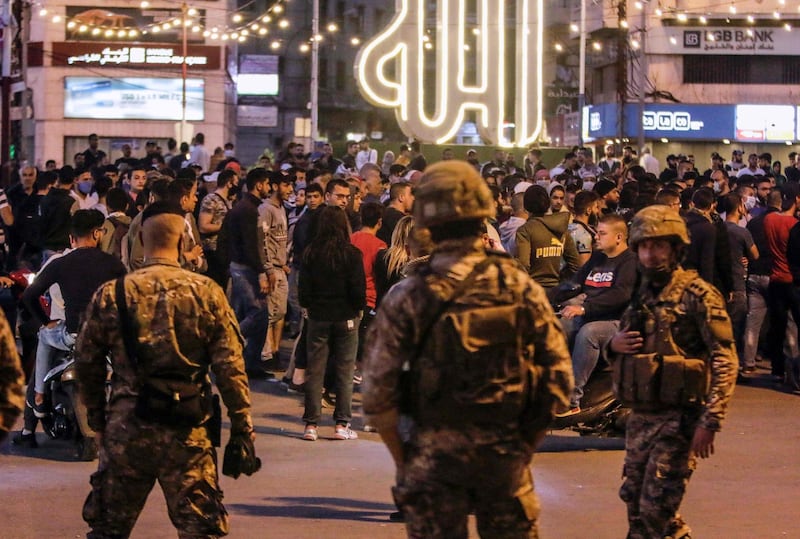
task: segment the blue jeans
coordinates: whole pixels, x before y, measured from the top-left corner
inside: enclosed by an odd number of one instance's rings
[[[45,393],[45,378],[52,366],[53,359],[58,351],[69,351],[75,343],[76,335],[67,331],[66,326],[64,321],[60,321],[53,328],[43,327],[38,331],[38,344],[36,354],[36,364],[34,378],[35,392],[41,394]]]
[[[577,408],[584,393],[583,389],[597,365],[602,350],[619,330],[619,321],[612,321],[596,321],[583,324],[577,332],[572,352],[572,359],[575,384],[570,404],[571,408]]]
[[[243,353],[246,369],[257,369],[261,364],[261,353],[264,345],[269,324],[269,312],[267,296],[261,293],[256,271],[236,264],[231,264],[230,269],[231,286],[230,295],[230,302],[239,323],[245,342]]]
[[[769,279],[769,275],[750,275],[747,279],[747,310],[743,342],[742,359],[743,367],[756,367],[756,355],[762,326],[767,314],[767,299]]]
[[[333,417],[337,423],[350,423],[352,416],[353,375],[358,344],[359,318],[342,321],[323,321],[307,319],[307,364],[305,376],[305,406],[303,421],[308,424],[318,424],[321,414],[321,398],[328,355],[333,354],[333,364],[335,379],[336,404]]]

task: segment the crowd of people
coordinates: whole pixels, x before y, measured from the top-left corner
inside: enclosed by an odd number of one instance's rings
[[[249,168],[240,163],[230,142],[210,153],[200,132],[189,145],[169,141],[166,154],[155,142],[147,142],[144,157],[133,157],[128,144],[113,163],[90,134],[86,151],[74,155],[74,166],[22,167],[18,180],[0,195],[5,270],[26,267],[37,272],[49,260],[75,248],[70,226],[78,210],[98,211],[76,226],[89,229],[93,244],[132,271],[143,266],[140,211],[157,200],[177,202],[186,214],[181,259],[183,267],[209,276],[227,291],[245,338],[245,358],[248,376],[262,378],[287,368],[283,381],[291,391],[305,392],[307,439],[315,439],[322,404],[335,406],[336,435],[348,439],[358,437],[350,427],[352,382],[360,383],[359,363],[365,334],[384,296],[430,248],[411,218],[415,187],[427,165],[418,143],[404,144],[380,157],[367,140],[346,142],[344,155],[335,158],[331,144],[321,143],[310,153],[300,143],[290,143],[272,160],[265,155]],[[800,315],[800,302],[792,291],[800,281],[800,228],[795,227],[800,175],[793,151],[785,168],[769,154],[749,154],[746,164],[741,151],[734,150],[728,163],[715,151],[705,172],[690,155],[669,155],[663,171],[647,147],[638,159],[630,146],[617,158],[613,145],[596,161],[590,148],[574,147],[554,166],[546,166],[538,149],[529,150],[519,165],[512,154],[498,148],[490,161],[481,164],[472,148],[462,156],[481,174],[495,198],[496,212],[486,223],[486,249],[508,252],[550,294],[568,334],[577,381],[569,413],[578,413],[584,384],[599,361],[625,307],[630,303],[637,277],[636,263],[627,246],[628,225],[637,211],[654,203],[680,210],[692,239],[682,266],[695,270],[723,294],[733,323],[743,376],[755,372],[758,359],[768,358],[773,376],[786,378],[786,358],[798,357],[795,318]],[[52,361],[36,342],[38,324],[54,320],[32,304],[20,321],[28,375],[36,362],[42,369]],[[69,347],[92,288],[109,275],[81,280],[80,301],[66,308],[66,323],[55,346],[47,332],[39,335],[56,348]],[[9,291],[2,304],[13,328],[17,323],[17,302]],[[282,336],[298,340],[289,358],[279,356]],[[41,403],[42,373],[38,373],[33,407]],[[442,151],[441,161],[457,158],[449,147]],[[574,292],[563,300],[565,286]]]
[[[351,440],[359,438],[351,423],[353,386],[360,384],[364,344],[389,290],[425,263],[438,242],[414,215],[436,216],[447,209],[435,201],[415,206],[415,194],[428,165],[417,141],[379,156],[367,140],[346,142],[344,155],[335,157],[330,143],[321,143],[311,153],[300,143],[290,143],[272,159],[265,155],[251,166],[240,163],[230,142],[210,153],[200,132],[189,145],[170,140],[166,152],[150,141],[142,158],[134,157],[129,145],[114,162],[99,148],[97,135],[88,136],[88,149],[75,155],[73,165],[21,168],[17,181],[0,192],[3,268],[8,272],[24,267],[39,274],[21,297],[12,293],[14,281],[1,275],[3,310],[23,342],[23,363],[30,378],[24,428],[12,440],[19,445],[36,448],[35,428],[47,413],[43,379],[56,354],[73,346],[94,293],[103,283],[152,264],[152,248],[143,244],[143,215],[166,204],[182,215],[178,262],[183,269],[209,277],[225,291],[243,338],[244,367],[249,380],[273,378],[280,371],[287,391],[304,395],[303,440],[317,441],[324,408],[333,408],[334,439]],[[530,148],[519,165],[513,155],[498,148],[490,161],[482,163],[471,148],[462,158],[487,186],[493,204],[480,225],[481,244],[488,252],[504,252],[547,293],[567,337],[576,384],[559,416],[579,414],[585,386],[616,335],[625,330],[619,321],[636,296],[642,277],[641,259],[629,247],[629,227],[643,209],[653,206],[678,211],[688,232],[680,266],[695,272],[719,291],[732,324],[741,377],[752,376],[761,357],[769,361],[771,376],[797,390],[800,265],[800,158],[793,151],[785,168],[769,154],[744,156],[736,149],[728,162],[715,152],[706,171],[688,155],[669,155],[663,171],[647,147],[638,159],[630,146],[619,157],[610,145],[598,161],[589,147],[575,147],[549,168],[540,149]],[[648,279],[672,274],[675,267],[649,268]],[[282,355],[281,340],[294,339],[292,354]],[[449,147],[440,154],[443,163],[460,157]],[[51,301],[47,312],[38,299],[47,292]]]

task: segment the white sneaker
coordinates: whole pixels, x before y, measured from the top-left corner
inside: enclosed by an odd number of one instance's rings
[[[357,433],[350,428],[350,424],[338,424],[335,429],[334,438],[342,440],[348,440],[357,439],[358,437]]]
[[[318,438],[318,434],[316,426],[312,425],[307,425],[304,430],[303,439],[309,441],[316,441]]]

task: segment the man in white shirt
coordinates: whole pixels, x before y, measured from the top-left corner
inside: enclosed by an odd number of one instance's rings
[[[202,171],[209,172],[210,162],[210,155],[204,144],[204,133],[198,133],[195,137],[195,143],[190,153],[190,161],[196,163],[202,167]]]
[[[365,137],[359,142],[359,150],[356,156],[356,170],[360,170],[367,163],[377,164],[378,159],[377,150],[370,148],[369,143],[370,143],[369,139]]]
[[[740,177],[744,175],[748,175],[755,176],[759,175],[763,176],[766,175],[765,171],[757,166],[758,160],[758,155],[754,153],[750,153],[748,157],[748,166],[740,169],[737,174],[737,177]]]
[[[649,147],[643,147],[642,150],[642,155],[639,162],[640,166],[644,168],[646,172],[658,176],[660,172],[660,164],[657,158],[653,156]]]

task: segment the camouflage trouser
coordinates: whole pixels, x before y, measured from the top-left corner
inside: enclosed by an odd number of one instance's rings
[[[679,410],[654,413],[632,412],[627,424],[626,451],[624,470],[625,479],[620,490],[620,497],[627,505],[629,525],[628,539],[653,539],[671,536],[674,530],[684,526],[677,512],[696,462],[695,458],[690,456],[690,447],[697,421],[697,414],[688,414]]]
[[[210,538],[224,536],[228,531],[228,515],[222,504],[222,492],[219,487],[215,451],[208,439],[205,427],[181,430],[142,424],[137,418],[128,416],[124,418],[110,418],[104,434],[98,470],[91,477],[92,490],[83,507],[83,517],[93,530],[86,536],[91,539],[128,537],[156,480],[160,484],[167,502],[169,517],[182,538]]]
[[[539,502],[534,490],[529,457],[492,455],[455,483],[442,478],[435,468],[428,467],[421,459],[412,459],[406,463],[401,483],[392,489],[395,502],[404,515],[409,539],[467,539],[467,519],[471,511],[475,512],[479,533],[482,538],[525,539],[538,539],[537,519],[539,512]]]

